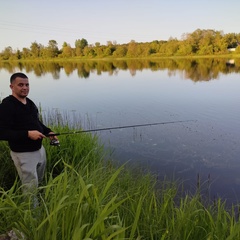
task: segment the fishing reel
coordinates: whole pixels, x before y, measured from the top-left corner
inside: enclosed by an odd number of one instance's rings
[[[53,146],[60,146],[60,142],[58,140],[54,139],[53,138],[50,142],[50,145]]]

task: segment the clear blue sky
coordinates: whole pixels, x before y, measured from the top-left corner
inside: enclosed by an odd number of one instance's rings
[[[0,52],[6,47],[10,46],[15,50],[17,49],[22,50],[23,47],[30,47],[32,42],[36,42],[47,46],[49,40],[56,40],[60,49],[64,41],[74,47],[75,40],[85,38],[89,44],[94,44],[98,42],[105,44],[109,41],[115,41],[120,44],[129,42],[134,39],[137,42],[149,42],[155,40],[167,40],[171,37],[181,39],[182,34],[187,33],[191,33],[197,29],[212,29],[218,31],[223,31],[224,34],[229,33],[240,33],[240,0],[234,0],[230,1],[224,0],[139,0],[54,0],[43,0],[39,1],[31,0],[1,0],[0,11]]]

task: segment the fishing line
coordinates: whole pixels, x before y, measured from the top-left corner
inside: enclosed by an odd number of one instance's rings
[[[91,132],[103,131],[112,130],[120,129],[131,128],[142,127],[147,126],[162,125],[167,124],[182,123],[194,121],[198,121],[196,120],[181,120],[179,121],[162,122],[150,123],[140,124],[134,125],[118,126],[114,127],[100,128],[94,129],[82,130],[70,132],[56,133],[47,134],[46,136],[48,137],[53,136],[65,135],[76,134]]]

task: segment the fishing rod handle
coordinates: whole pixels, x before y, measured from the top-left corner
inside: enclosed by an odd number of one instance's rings
[[[61,134],[59,133],[50,133],[45,135],[46,137],[50,137],[59,136]]]

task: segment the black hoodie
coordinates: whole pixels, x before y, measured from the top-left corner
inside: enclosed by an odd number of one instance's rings
[[[11,95],[4,99],[0,105],[0,140],[4,140],[8,141],[11,150],[15,152],[30,152],[35,151],[40,149],[42,145],[42,139],[35,140],[31,140],[28,136],[28,130],[37,130],[44,134],[48,134],[52,130],[45,126],[39,119],[39,115],[38,110],[35,104],[28,97],[25,105],[13,96]]]

